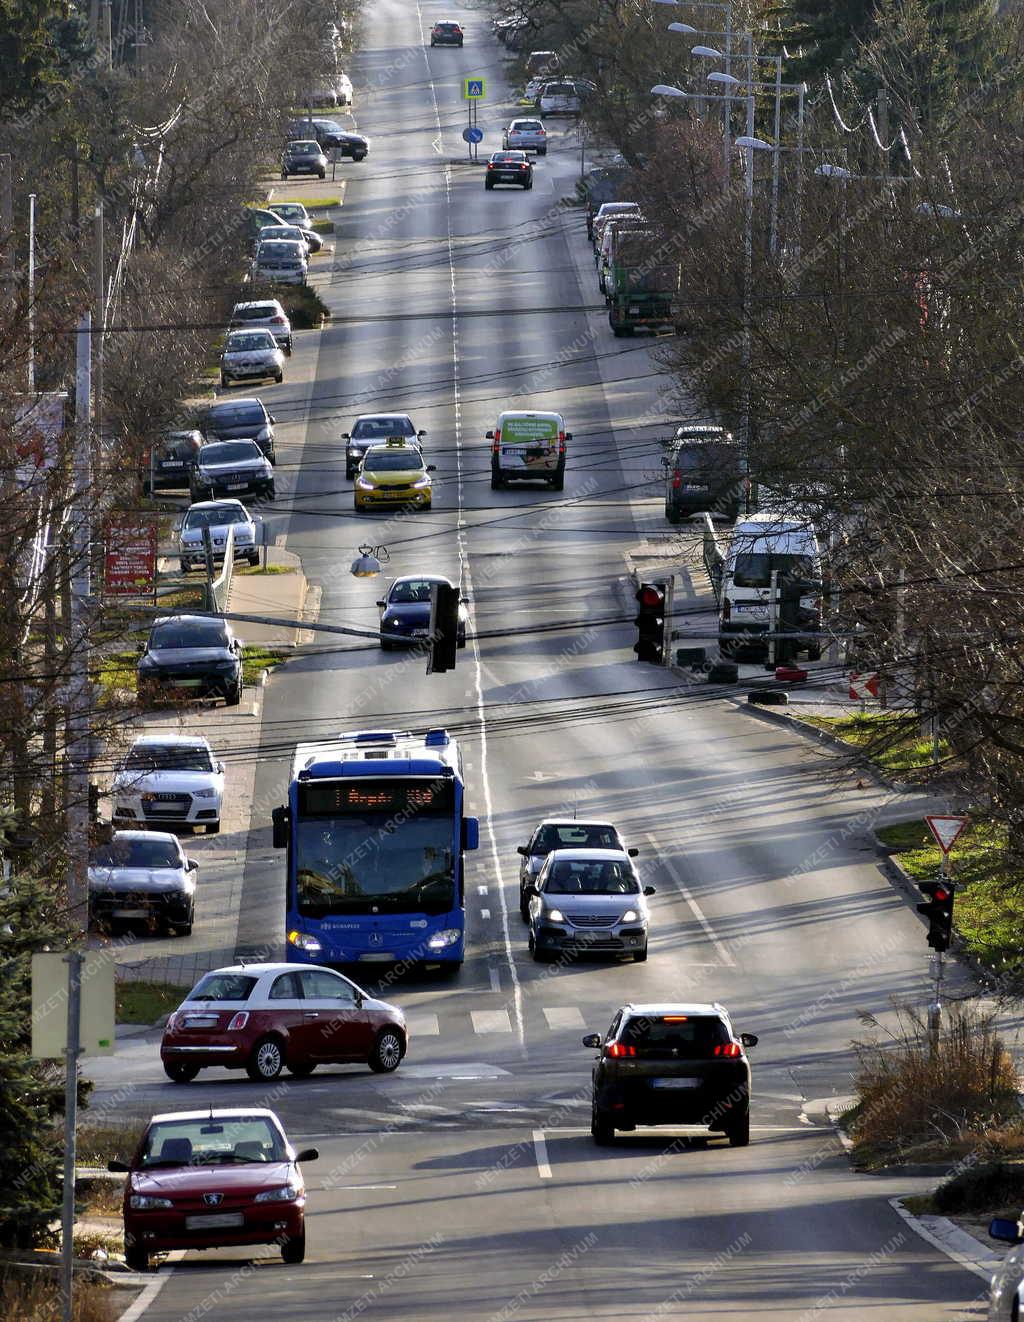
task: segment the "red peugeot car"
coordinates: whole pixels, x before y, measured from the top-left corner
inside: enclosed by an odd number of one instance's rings
[[[390,1072],[398,1067],[409,1045],[405,1016],[397,1006],[372,998],[348,978],[331,970],[284,963],[228,966],[206,974],[167,1021],[161,1044],[161,1057],[166,1075],[175,1082],[191,1082],[206,1065],[245,1070],[255,1082],[274,1080],[284,1067],[297,1077],[306,1077],[321,1063],[365,1062],[375,1072]]]
[[[212,1109],[153,1116],[130,1163],[114,1160],[107,1164],[111,1171],[127,1172],[123,1205],[126,1261],[131,1270],[146,1271],[151,1254],[176,1249],[200,1249],[227,1246],[277,1244],[286,1263],[302,1263],[305,1253],[304,1203],[305,1190],[298,1163],[316,1160],[319,1152],[312,1148],[295,1153],[275,1113],[265,1109]]]

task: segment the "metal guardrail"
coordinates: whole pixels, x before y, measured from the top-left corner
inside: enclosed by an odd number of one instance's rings
[[[233,577],[234,561],[234,528],[229,526],[225,542],[221,572],[216,578],[208,579],[206,609],[211,611],[222,612],[226,609],[227,599]],[[207,547],[207,556],[212,564],[212,546],[208,528],[204,528],[204,541]]]
[[[710,513],[704,511],[703,518],[704,525],[703,540],[703,561],[715,596],[716,602],[720,603],[725,556],[716,533],[713,521]]]

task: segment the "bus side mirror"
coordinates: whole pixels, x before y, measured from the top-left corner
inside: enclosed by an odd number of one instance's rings
[[[287,806],[282,806],[273,809],[272,814],[273,833],[272,838],[273,848],[288,848],[290,833],[290,812]]]
[[[479,846],[479,820],[474,817],[463,817],[462,822],[462,837],[461,848],[465,851],[477,850]]]

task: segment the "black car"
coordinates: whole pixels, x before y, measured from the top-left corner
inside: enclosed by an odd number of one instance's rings
[[[191,475],[203,442],[202,434],[197,430],[167,432],[152,449],[148,470],[143,479],[143,494],[148,496],[157,491],[189,488]]]
[[[676,523],[682,518],[703,511],[719,513],[734,521],[739,515],[743,501],[746,477],[746,465],[743,449],[724,428],[713,425],[681,426],[677,431],[670,452],[662,461],[666,470],[665,515],[669,522]]]
[[[327,161],[318,141],[310,139],[287,142],[282,156],[281,171],[282,179],[287,180],[290,175],[303,174],[315,175],[321,179],[325,179]]]
[[[310,120],[292,121],[288,127],[290,134],[314,138],[325,153],[332,150],[338,150],[342,157],[349,157],[357,162],[363,160],[369,152],[370,142],[365,135],[345,129],[335,120],[315,118]]]
[[[203,429],[207,440],[253,439],[272,465],[276,460],[274,428],[275,420],[258,397],[219,402],[211,405],[206,415]]]
[[[493,153],[488,160],[485,178],[485,188],[490,191],[498,184],[508,184],[517,185],[527,190],[533,187],[533,165],[524,151],[503,151]]]
[[[255,441],[247,438],[240,438],[235,440],[210,442],[202,447],[192,472],[190,494],[192,501],[209,500],[224,496],[241,499],[244,495],[274,501],[276,492],[273,468]]]
[[[439,21],[434,24],[431,32],[430,43],[431,47],[442,45],[450,45],[462,47],[464,43],[464,34],[461,25],[455,21]]]
[[[160,695],[173,695],[177,697],[222,697],[228,707],[241,702],[243,682],[241,641],[235,638],[228,623],[224,620],[195,616],[163,617],[155,621],[137,666],[137,682],[139,701],[143,706],[160,699]]]
[[[110,841],[100,845],[90,857],[88,872],[90,925],[109,927],[116,923],[141,920],[166,927],[172,934],[189,935],[193,927],[198,863],[186,857],[175,835],[159,831],[127,830],[113,832]]]
[[[423,642],[429,635],[431,608],[431,589],[434,584],[452,586],[449,580],[437,575],[409,575],[393,581],[385,598],[376,602],[380,612],[380,645],[382,650],[389,650],[406,640],[412,645]],[[466,632],[468,615],[462,598],[459,607],[459,621],[456,645],[460,648],[466,647]]]
[[[701,1126],[726,1135],[732,1147],[749,1144],[750,1067],[744,1049],[758,1044],[755,1034],[734,1034],[727,1010],[719,1004],[656,1004],[626,1004],[615,1016],[606,1035],[590,1034],[581,1039],[584,1046],[601,1051],[593,1070],[592,1135],[599,1145],[613,1143],[616,1130],[633,1131],[639,1125]]]
[[[405,439],[407,443],[418,443],[427,431],[416,429],[409,415],[374,414],[357,416],[351,431],[343,433],[342,437],[346,442],[346,478],[352,480],[367,449],[373,444],[397,437]]]

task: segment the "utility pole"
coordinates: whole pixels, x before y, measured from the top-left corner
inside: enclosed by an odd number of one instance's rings
[[[8,153],[0,153],[0,295],[5,305],[14,297],[14,275],[15,263],[13,225],[13,157]]]
[[[102,41],[107,70],[112,70],[113,66],[112,12],[112,0],[103,0],[102,37]]]
[[[90,708],[91,700],[89,671],[91,622],[92,472],[90,411],[91,395],[91,313],[87,310],[79,320],[76,339],[76,394],[72,512],[68,711],[68,806],[67,810],[68,906],[72,920],[86,927],[88,885]]]
[[[93,363],[93,401],[94,429],[98,441],[102,443],[103,427],[103,406],[106,294],[104,255],[104,209],[102,197],[95,205],[93,237],[94,242],[93,297],[94,304],[93,315],[94,334],[91,338],[94,350]]]
[[[27,313],[28,335],[28,390],[31,395],[35,390],[35,251],[36,206],[37,194],[31,192],[28,199],[29,207],[28,230],[28,304]]]

